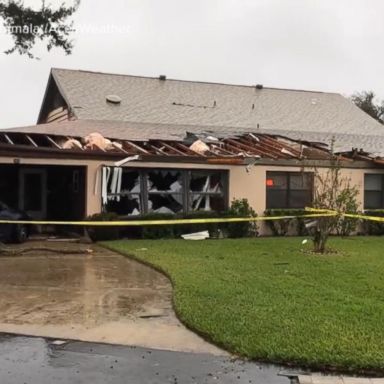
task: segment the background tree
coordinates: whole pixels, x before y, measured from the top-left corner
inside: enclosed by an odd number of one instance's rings
[[[25,5],[22,0],[0,0],[0,19],[3,19],[3,24],[7,32],[12,37],[14,46],[4,52],[7,54],[17,52],[22,55],[26,55],[31,58],[36,57],[31,52],[37,41],[43,41],[48,51],[55,47],[63,49],[66,54],[72,54],[73,43],[70,37],[73,27],[73,22],[70,20],[73,13],[79,8],[80,0],[76,0],[70,5],[61,4],[58,8],[54,9],[52,5],[46,5],[44,0],[42,2],[41,7],[37,10]]]
[[[353,94],[351,97],[352,101],[361,109],[372,117],[378,121],[383,124],[384,122],[384,101],[375,102],[376,96],[373,91],[363,91]]]

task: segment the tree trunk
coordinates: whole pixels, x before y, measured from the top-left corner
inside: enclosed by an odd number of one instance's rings
[[[326,245],[329,235],[328,231],[326,231],[322,228],[317,228],[315,233],[313,237],[314,249],[315,253],[324,253],[326,248]]]

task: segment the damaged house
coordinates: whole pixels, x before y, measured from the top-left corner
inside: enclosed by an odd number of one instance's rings
[[[342,172],[360,189],[359,200],[362,209],[384,209],[384,128],[340,94],[266,88],[261,85],[245,86],[172,80],[165,77],[153,78],[107,74],[73,70],[52,69],[36,125],[0,130],[0,200],[11,206],[26,210],[34,219],[63,220],[80,220],[89,215],[103,211],[117,213],[123,217],[136,217],[148,213],[187,214],[200,211],[225,211],[233,198],[246,198],[259,215],[269,208],[301,208],[311,204],[313,193],[313,167],[324,169],[330,166],[331,148],[341,156]]]

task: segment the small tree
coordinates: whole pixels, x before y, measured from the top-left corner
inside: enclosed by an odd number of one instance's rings
[[[315,171],[315,187],[313,205],[314,208],[339,212],[356,212],[358,207],[357,200],[358,190],[356,186],[351,186],[350,179],[346,177],[342,177],[338,160],[335,158],[332,162],[331,167],[325,172]],[[326,249],[326,244],[330,234],[343,231],[343,234],[349,234],[354,228],[352,223],[339,215],[334,216],[321,217],[316,220],[312,229],[312,236],[314,247],[314,251],[318,253],[324,253]]]

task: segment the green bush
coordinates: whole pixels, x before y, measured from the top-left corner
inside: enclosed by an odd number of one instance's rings
[[[115,226],[91,226],[87,228],[88,234],[93,241],[117,240],[120,236],[120,228]],[[118,221],[119,217],[116,213],[110,212],[101,212],[103,213],[98,213],[87,217],[86,220],[89,221]]]
[[[228,237],[233,238],[252,237],[258,235],[258,229],[257,224],[254,220],[249,222],[229,223],[228,222],[226,228]],[[249,204],[248,200],[244,198],[245,199],[234,199],[232,200],[230,209],[228,211],[227,216],[232,217],[257,217],[257,214]]]
[[[174,229],[175,225],[150,225],[146,226],[141,226],[141,238],[146,239],[169,239],[175,237]],[[166,213],[151,213],[149,214],[143,215],[135,219],[151,221],[154,220],[167,220],[176,219],[175,215]]]
[[[267,220],[266,222],[267,226],[271,229],[273,235],[278,236],[294,235],[297,236],[306,236],[308,233],[306,228],[304,219],[299,217],[294,218],[285,219],[277,220]],[[309,213],[302,209],[269,209],[265,211],[265,216],[299,216],[304,215]]]
[[[368,235],[379,236],[384,235],[384,222],[382,223],[374,221],[367,220],[363,220],[362,223],[362,227],[363,233]],[[367,211],[367,209],[364,213],[365,215],[379,217],[384,217],[384,210],[371,210]]]

